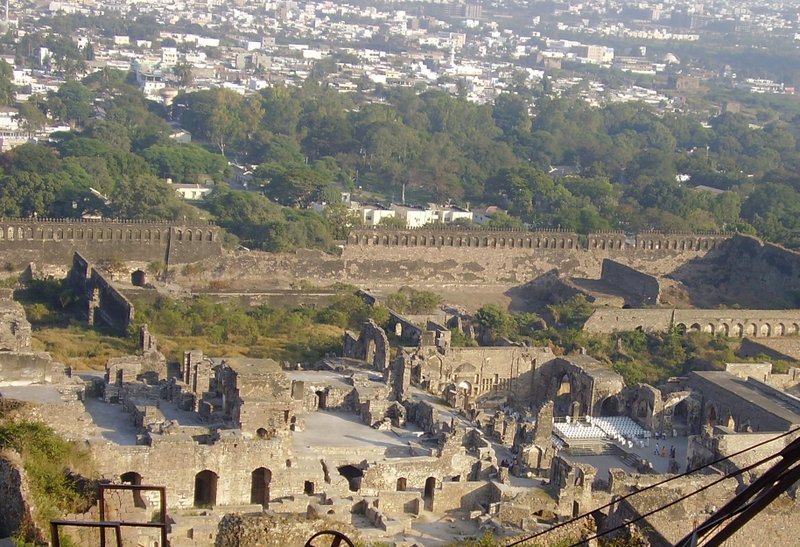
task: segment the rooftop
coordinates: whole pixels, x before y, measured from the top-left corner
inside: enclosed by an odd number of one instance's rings
[[[785,394],[780,394],[779,392],[771,393],[766,389],[762,389],[760,385],[751,380],[744,380],[724,371],[695,371],[690,374],[713,384],[735,396],[781,419],[793,424],[800,423],[800,400]]]

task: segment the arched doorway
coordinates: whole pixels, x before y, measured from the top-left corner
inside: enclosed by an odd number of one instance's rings
[[[212,507],[216,505],[217,485],[218,478],[217,474],[209,470],[205,470],[198,473],[195,478],[194,507]]]
[[[318,410],[325,410],[326,408],[326,395],[324,391],[320,390],[321,391],[316,391],[317,401],[317,406]]]
[[[140,474],[135,472],[125,472],[120,477],[120,484],[138,485],[142,485],[142,478]],[[142,496],[141,491],[135,490],[132,493],[134,502],[134,506],[140,508],[146,508],[146,504]]]
[[[685,398],[674,406],[672,418],[673,428],[684,434],[686,433],[688,425],[688,403]]]
[[[713,405],[709,407],[707,414],[707,418],[706,422],[708,426],[713,427],[717,425],[718,418],[716,410]]]
[[[264,428],[258,428],[256,432],[257,437],[260,439],[266,439],[268,438],[268,434],[266,429]]]
[[[402,477],[397,479],[396,488],[397,491],[406,491],[407,485],[407,479],[404,477]]]
[[[346,478],[348,482],[349,490],[352,492],[358,492],[360,489],[361,481],[363,477],[363,471],[360,469],[352,465],[345,465],[337,468],[340,475]]]
[[[424,490],[423,494],[423,498],[426,510],[432,510],[433,508],[434,493],[436,484],[436,480],[435,477],[428,477],[425,482]]]
[[[263,466],[254,470],[251,474],[251,492],[250,503],[255,504],[259,504],[266,508],[268,505],[270,498],[270,493],[271,471]]]
[[[464,380],[460,382],[457,386],[457,390],[456,407],[461,408],[465,410],[469,408],[470,401],[470,397],[472,393],[472,386],[470,382]]]
[[[307,495],[313,495],[315,491],[315,486],[313,482],[311,481],[304,481],[304,493]]]
[[[565,374],[561,380],[556,395],[554,405],[554,414],[558,416],[564,416],[569,414],[570,410],[570,404],[572,400],[571,391],[571,384],[569,376]]]
[[[606,398],[602,403],[600,408],[600,412],[601,416],[617,416],[620,414],[619,409],[619,401],[615,394]]]

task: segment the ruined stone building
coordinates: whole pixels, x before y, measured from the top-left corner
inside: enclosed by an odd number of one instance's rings
[[[391,324],[393,338],[371,320],[357,333],[344,333],[343,357],[330,356],[311,366],[290,368],[270,359],[207,356],[198,349],[186,350],[176,368],[167,362],[149,330],[142,328],[138,354],[108,360],[104,377],[73,378],[47,356],[30,352],[30,327],[19,304],[0,300],[0,392],[4,395],[39,400],[32,415],[44,420],[66,438],[79,441],[90,449],[103,480],[167,487],[171,546],[207,545],[228,531],[231,514],[241,526],[274,518],[309,518],[319,528],[339,525],[368,539],[425,542],[432,539],[427,523],[447,516],[463,534],[453,540],[491,530],[501,536],[518,536],[548,528],[555,522],[593,512],[564,529],[579,538],[640,516],[719,477],[757,461],[775,447],[767,446],[732,457],[736,453],[800,425],[800,402],[787,392],[800,385],[798,369],[775,375],[766,363],[731,363],[726,371],[698,371],[658,386],[626,386],[619,375],[587,354],[556,355],[550,347],[453,347],[448,330],[433,320],[419,326],[397,315]],[[733,482],[723,482],[696,499],[649,518],[638,529],[652,545],[668,545],[732,493]],[[698,468],[722,458],[725,462],[638,497],[615,501],[668,473]],[[798,513],[793,493],[760,522],[769,530]],[[121,514],[153,515],[157,500],[145,495],[116,510]],[[129,532],[136,542],[158,543],[147,530]],[[26,389],[54,390],[60,396],[47,398]],[[261,527],[259,539],[257,544],[269,544],[269,528]],[[795,436],[788,436],[777,445],[784,446]]]

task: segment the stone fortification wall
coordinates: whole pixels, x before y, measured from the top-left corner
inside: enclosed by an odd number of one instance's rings
[[[474,230],[421,228],[401,230],[373,228],[352,230],[347,241],[348,246],[362,246],[385,247],[390,246],[513,249],[572,249],[622,251],[634,249],[640,251],[708,251],[717,247],[719,243],[730,238],[729,234],[710,233],[704,234],[650,232],[635,235],[632,239],[620,232],[596,233],[582,236],[574,232],[557,230],[526,231],[504,230]]]
[[[626,298],[633,305],[654,305],[659,303],[660,293],[660,286],[656,277],[638,271],[625,265],[610,259],[603,259],[602,264],[601,279],[631,298]]]
[[[646,234],[630,237],[616,233],[583,236],[568,232],[527,232],[441,229],[391,230],[354,230],[343,247],[340,257],[313,250],[301,250],[291,253],[238,252],[229,254],[221,261],[215,258],[206,260],[199,272],[183,275],[177,269],[173,271],[177,281],[188,286],[205,286],[212,281],[224,281],[228,287],[289,287],[303,280],[322,286],[343,282],[375,288],[397,288],[404,285],[435,289],[469,286],[509,287],[523,284],[554,270],[567,277],[600,278],[602,260],[608,258],[651,275],[665,275],[696,259],[712,258],[723,251],[728,235]]]
[[[5,261],[16,267],[21,267],[31,262],[50,264],[68,264],[74,252],[78,251],[91,261],[108,260],[131,260],[145,262],[159,261],[169,265],[193,262],[221,254],[221,229],[208,223],[176,223],[164,221],[52,219],[1,219],[0,224],[0,253]]]
[[[690,260],[717,251],[730,236],[723,234],[696,235],[648,233],[629,238],[619,233],[581,235],[571,232],[551,231],[529,232],[474,230],[395,230],[353,230],[342,253],[344,274],[349,282],[364,280],[374,284],[384,281],[405,282],[420,281],[430,286],[441,284],[521,284],[556,269],[566,275],[596,278],[600,277],[602,259],[611,258],[638,270],[654,275],[664,275]]]
[[[745,336],[764,337],[774,337],[800,334],[800,310],[752,310],[740,309],[706,310],[686,309],[682,310],[662,309],[597,309],[585,323],[584,330],[593,333],[611,333],[618,331],[642,330],[646,331],[665,332],[673,325],[680,330],[692,330],[737,337]]]
[[[132,303],[104,277],[102,273],[93,266],[90,261],[79,253],[75,252],[72,258],[72,267],[67,276],[67,282],[72,289],[83,298],[86,308],[86,316],[89,324],[94,324],[98,318],[110,326],[122,330],[126,329],[134,321],[134,308]]]

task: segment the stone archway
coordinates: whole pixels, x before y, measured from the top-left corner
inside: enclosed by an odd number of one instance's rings
[[[602,401],[600,408],[600,416],[620,416],[619,405],[619,398],[615,395],[611,395]]]
[[[344,477],[347,481],[350,492],[356,492],[360,491],[361,481],[363,478],[363,470],[360,469],[352,465],[344,465],[337,468],[340,475]]]
[[[572,401],[572,390],[571,379],[569,375],[565,373],[562,377],[559,383],[554,402],[554,414],[558,416],[564,416],[570,414],[570,405]]]
[[[434,493],[436,485],[436,480],[433,476],[427,478],[425,482],[423,494],[423,498],[425,506],[425,509],[430,511],[433,510]]]
[[[137,486],[142,484],[142,477],[139,473],[131,471],[124,473],[120,476],[120,483],[123,484],[135,485]],[[132,493],[135,507],[142,508],[146,508],[146,504],[140,491],[134,490]]]
[[[326,410],[326,394],[324,390],[320,390],[315,392],[317,400],[317,410]]]
[[[675,406],[673,410],[672,419],[674,425],[678,425],[687,426],[688,424],[688,416],[689,415],[687,398],[678,402]]]
[[[131,273],[131,285],[138,287],[144,287],[147,282],[147,277],[145,272],[139,269],[137,269]]]
[[[251,472],[251,489],[250,504],[261,504],[265,509],[268,505],[270,500],[270,486],[272,475],[271,471],[264,467],[260,467]]]
[[[706,414],[707,418],[706,419],[706,424],[711,427],[715,427],[718,422],[718,414],[715,407],[711,404]]]
[[[399,491],[406,491],[407,485],[407,478],[403,477],[401,477],[397,479],[396,486],[396,490]]]
[[[209,470],[203,470],[195,475],[194,504],[195,507],[212,507],[216,505],[217,489],[218,478],[217,474]]]

